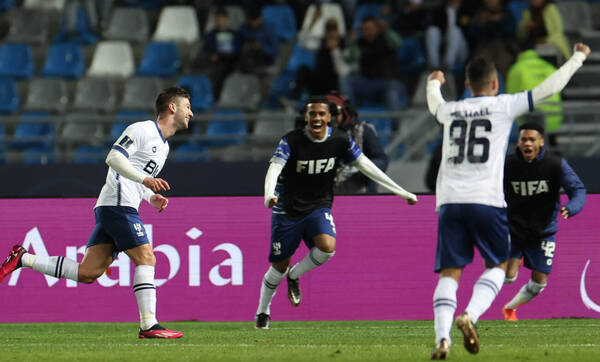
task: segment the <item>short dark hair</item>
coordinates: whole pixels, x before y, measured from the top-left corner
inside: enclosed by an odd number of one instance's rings
[[[307,100],[301,112],[302,114],[306,114],[305,113],[308,109],[309,104],[318,103],[326,104],[328,107],[329,112],[333,118],[334,117],[338,115],[338,109],[336,104],[332,102],[324,95],[311,95]]]
[[[481,56],[477,56],[472,59],[468,62],[466,69],[466,76],[468,81],[470,85],[471,90],[474,92],[480,91],[484,88],[486,83],[491,80],[492,76],[496,73],[496,69],[493,62]]]
[[[157,115],[162,113],[168,109],[168,105],[177,97],[181,97],[190,99],[190,94],[186,89],[176,86],[172,86],[167,88],[166,88],[158,95],[155,103],[155,107]]]
[[[219,6],[219,8],[218,6],[215,12],[215,15],[229,16],[227,9],[223,6]]]
[[[543,125],[537,122],[526,122],[519,127],[519,131],[526,130],[535,130],[542,136],[543,136],[545,131]]]

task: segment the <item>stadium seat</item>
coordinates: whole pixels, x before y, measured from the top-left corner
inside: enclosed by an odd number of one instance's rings
[[[312,4],[308,7],[303,20],[301,29],[308,29],[312,27],[311,24],[315,23],[316,28],[312,29],[311,31],[316,37],[322,38],[325,33],[325,25],[326,19],[333,18],[337,20],[339,32],[343,36],[347,34],[344,14],[341,5],[337,3],[329,2],[331,3],[320,3],[320,12],[317,16],[317,4]],[[315,19],[318,15],[319,19]]]
[[[28,86],[28,90],[25,103],[23,107],[24,111],[36,111],[56,113],[62,113],[66,111],[69,104],[68,88],[66,83],[64,80],[57,78],[34,78],[29,81]]]
[[[100,163],[104,163],[108,150],[105,146],[94,146],[84,145],[77,147],[74,151],[73,156],[71,160],[72,163],[77,164]]]
[[[142,111],[123,110],[118,112],[115,116],[116,121],[112,126],[108,137],[106,140],[106,145],[112,145],[120,136],[127,127],[134,122],[155,119],[156,117],[152,114]]]
[[[172,42],[190,43],[200,41],[200,34],[198,20],[194,7],[190,6],[165,6],[161,10],[156,29],[152,39],[161,42]]]
[[[3,152],[6,146],[6,135],[5,128],[3,123],[0,123],[0,153]],[[1,155],[0,158],[2,157]]]
[[[421,73],[417,82],[417,86],[411,99],[411,106],[426,106],[426,88],[427,78],[429,74],[427,71]],[[442,87],[441,90],[445,100],[450,101],[456,100],[458,95],[457,94],[456,86],[454,77],[451,72],[446,72],[445,75],[446,81]]]
[[[139,67],[137,71],[137,75],[144,76],[152,76],[171,77],[175,76],[181,66],[181,62],[179,56],[176,44],[171,42],[149,42],[146,47]]]
[[[228,14],[229,21],[229,25],[232,29],[236,30],[240,28],[246,21],[245,13],[242,7],[235,5],[226,5],[225,8]],[[217,6],[211,6],[209,9],[204,30],[205,33],[207,33],[213,29],[215,24],[214,22]]]
[[[562,1],[556,3],[562,18],[563,24],[563,32],[568,35],[579,35],[582,30],[592,30],[593,28],[592,12],[589,4],[584,1]]]
[[[95,8],[90,8],[93,13],[87,11],[85,4],[80,4],[76,2],[70,2],[63,13],[63,19],[58,34],[55,39],[55,42],[74,42],[82,44],[93,44],[99,41],[99,37],[93,32],[91,23],[96,23],[98,19],[90,19],[90,16],[95,16]]]
[[[261,110],[257,115],[257,119],[254,125],[253,135],[257,137],[257,141],[262,142],[266,142],[271,144],[275,144],[281,136],[294,128],[294,121],[289,117],[282,118],[280,111]]]
[[[66,116],[64,125],[60,131],[60,135],[61,139],[70,146],[88,145],[101,146],[105,139],[103,131],[102,122],[98,120],[98,113],[93,113],[78,112],[76,113],[71,113]]]
[[[422,71],[425,65],[425,57],[423,47],[421,41],[418,37],[403,37],[401,45],[398,49],[398,53],[397,53],[400,64],[400,71],[404,73],[417,73]]]
[[[175,162],[199,162],[206,161],[210,160],[210,156],[208,150],[206,146],[199,145],[191,143],[185,143],[176,148],[172,156],[172,160]]]
[[[122,3],[123,6],[139,7],[139,8],[151,10],[158,10],[169,0],[123,0]]]
[[[268,5],[262,8],[262,14],[264,19],[267,19],[275,25],[275,29],[280,40],[283,41],[288,41],[294,38],[298,31],[297,22],[292,7],[288,5]]]
[[[3,40],[8,42],[17,43],[25,43],[37,45],[41,45],[47,42],[49,38],[50,20],[50,13],[46,11],[37,9],[23,9],[17,8],[11,11],[10,20],[10,25],[7,36]]]
[[[21,80],[30,78],[34,71],[34,64],[32,52],[30,46],[26,44],[12,43],[5,43],[0,46],[0,77],[4,77],[15,78]]]
[[[373,117],[371,118],[363,115],[368,114],[376,114],[380,112],[386,112],[387,110],[381,107],[361,107],[357,109],[360,120],[368,122],[374,126],[384,149],[389,142],[391,138],[392,132],[393,120],[390,118]]]
[[[208,123],[205,135],[213,139],[206,140],[203,144],[220,147],[243,143],[246,139],[248,132],[247,122],[244,120],[226,120],[221,121],[217,120],[213,120]],[[224,116],[242,114],[244,113],[240,110],[236,109],[217,109],[211,115]]]
[[[111,16],[107,27],[103,34],[104,39],[111,40],[121,40],[140,43],[148,40],[149,36],[149,22],[146,10],[140,8],[130,7],[119,7],[114,10]]]
[[[315,52],[302,48],[299,44],[295,44],[287,64],[284,70],[286,72],[291,72],[295,73],[301,66],[306,66],[312,69],[315,67]]]
[[[507,3],[507,5],[508,9],[512,15],[514,19],[517,26],[519,24],[524,10],[529,9],[529,1],[523,0],[512,0]]]
[[[125,41],[102,41],[97,44],[92,57],[91,65],[88,71],[87,75],[92,76],[103,76],[127,78],[133,75],[135,71],[135,63],[132,48],[129,42]]]
[[[26,9],[32,9],[53,10],[59,12],[63,11],[65,7],[66,0],[24,0],[22,7]]]
[[[156,96],[164,89],[162,79],[155,77],[133,77],[126,80],[122,102],[120,108],[124,110],[136,110],[148,112],[154,112]]]
[[[13,8],[15,4],[14,1],[15,0],[0,0],[0,12],[4,12],[9,10]]]
[[[19,96],[16,83],[13,79],[7,78],[0,78],[0,114],[11,114],[17,111],[20,103]],[[4,134],[2,131],[2,135]]]
[[[221,94],[216,105],[219,108],[257,109],[260,105],[262,96],[260,91],[261,87],[260,79],[256,75],[236,73],[232,73],[225,80]]]
[[[274,79],[269,90],[268,96],[263,105],[263,107],[268,108],[281,108],[282,104],[279,102],[280,97],[289,98],[292,96],[293,85],[296,80],[296,76],[295,72],[287,71],[283,71]]]
[[[57,157],[55,149],[52,147],[29,147],[24,150],[23,155],[22,163],[27,164],[37,164],[41,165],[52,164],[57,162]]]
[[[211,81],[207,76],[201,75],[184,75],[177,80],[177,85],[186,89],[190,92],[191,98],[191,107],[193,112],[200,112],[205,111],[211,108],[214,102],[214,97],[213,97]]]
[[[42,112],[29,112],[21,114],[21,119],[25,122],[18,123],[16,127],[12,140],[9,145],[13,148],[18,149],[22,149],[30,147],[48,148],[53,146],[55,132],[53,123],[50,123],[50,114]]]
[[[381,10],[383,5],[380,3],[365,3],[359,5],[354,15],[354,19],[352,27],[352,30],[356,31],[360,31],[360,25],[363,18],[370,16],[377,18],[381,17]]]
[[[118,101],[116,85],[113,80],[109,78],[93,77],[83,77],[76,83],[75,96],[72,106],[73,110],[91,112],[102,112],[107,113],[115,110]]]
[[[79,44],[75,43],[54,43],[50,48],[47,55],[44,66],[40,73],[43,76],[54,76],[72,79],[76,79],[82,76],[85,72],[85,64],[82,50]]]

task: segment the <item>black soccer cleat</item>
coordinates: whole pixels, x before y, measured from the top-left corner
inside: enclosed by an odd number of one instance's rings
[[[261,313],[255,316],[255,329],[269,329],[269,324],[270,318],[269,314]]]
[[[286,280],[287,278],[288,292],[288,298],[292,305],[292,306],[297,307],[300,305],[302,297],[299,285],[299,280],[290,278],[288,273]]]
[[[448,357],[450,353],[450,346],[447,340],[445,338],[440,341],[440,343],[436,345],[431,355],[430,359],[433,360],[446,360]]]
[[[467,351],[472,354],[477,354],[479,351],[479,341],[478,336],[475,325],[471,323],[467,313],[463,313],[456,318],[455,323],[458,329],[462,332],[464,341],[464,346]]]

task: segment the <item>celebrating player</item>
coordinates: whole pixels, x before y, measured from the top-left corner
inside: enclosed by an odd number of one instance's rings
[[[447,102],[442,97],[440,87],[445,81],[443,72],[435,71],[430,74],[427,85],[427,99],[428,109],[444,127],[442,158],[436,186],[436,208],[439,212],[438,227],[438,243],[436,255],[435,269],[440,275],[433,297],[435,344],[431,359],[447,359],[451,346],[450,331],[456,306],[456,292],[463,267],[472,262],[475,246],[485,260],[486,269],[475,283],[472,296],[466,310],[456,318],[456,325],[463,335],[465,349],[474,354],[479,352],[479,339],[475,326],[480,316],[488,309],[503,285],[509,252],[509,230],[503,188],[503,171],[508,139],[513,120],[563,88],[590,53],[589,46],[578,42],[574,47],[575,53],[563,66],[532,90],[510,95],[498,95],[498,82],[497,71],[492,63],[479,56],[471,60],[466,69],[466,83],[474,96],[461,101]]]
[[[61,256],[47,257],[28,253],[21,245],[14,245],[6,261],[0,266],[0,282],[11,272],[21,267],[26,267],[51,276],[87,283],[92,283],[105,272],[120,251],[125,252],[136,265],[134,274],[133,289],[138,305],[140,317],[139,338],[180,338],[184,333],[167,329],[158,324],[156,317],[156,292],[154,278],[156,260],[137,210],[142,198],[148,202],[160,212],[168,206],[168,199],[154,192],[169,190],[171,186],[164,180],[156,177],[162,168],[169,152],[169,145],[166,139],[180,130],[186,129],[193,114],[190,107],[189,93],[180,87],[170,87],[163,90],[156,99],[156,109],[158,117],[156,121],[148,120],[130,125],[116,141],[107,156],[106,162],[109,167],[106,179],[94,209],[96,225],[88,241],[86,251],[81,263]]]
[[[544,146],[544,128],[535,123],[526,123],[521,126],[516,152],[507,158],[504,176],[504,185],[511,238],[511,247],[506,274],[505,283],[511,283],[516,280],[522,256],[526,267],[532,270],[531,278],[504,308],[502,313],[506,321],[517,321],[516,308],[534,298],[546,287],[548,276],[552,268],[555,249],[555,234],[558,229],[557,216],[559,212],[566,219],[579,213],[585,204],[586,192],[584,185],[565,159],[551,154]],[[569,202],[561,207],[559,191],[562,186],[569,197]]]
[[[344,131],[329,126],[337,108],[323,96],[315,96],[309,98],[305,107],[305,117],[306,126],[290,132],[282,138],[272,158],[266,175],[264,188],[265,206],[273,209],[271,223],[271,243],[269,259],[271,266],[264,275],[255,322],[255,328],[265,329],[269,328],[271,301],[282,278],[287,275],[288,297],[293,306],[298,306],[302,300],[298,280],[304,273],[321,265],[327,261],[334,255],[336,243],[336,229],[331,211],[334,179],[336,172],[342,161],[355,167],[367,176],[395,194],[407,200],[410,205],[417,203],[417,196],[406,191],[393,181],[364,155],[354,141]],[[291,257],[299,245],[302,238],[310,251],[299,263],[288,269]]]

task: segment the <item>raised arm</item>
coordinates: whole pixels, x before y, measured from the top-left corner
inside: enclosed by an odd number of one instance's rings
[[[413,194],[405,190],[397,184],[382,171],[367,157],[363,153],[351,164],[359,169],[359,171],[369,178],[393,193],[407,200],[410,205],[414,204],[418,201],[416,195]]]
[[[532,98],[534,105],[537,105],[554,94],[561,91],[566,85],[574,74],[581,66],[591,51],[589,47],[582,43],[576,43],[574,46],[574,54],[557,70],[536,87],[532,91]]]
[[[441,85],[445,84],[445,79],[443,71],[434,71],[427,77],[426,95],[428,108],[431,114],[435,116],[436,113],[439,106],[445,102],[441,92]]]

